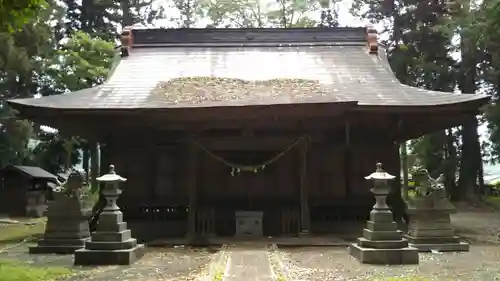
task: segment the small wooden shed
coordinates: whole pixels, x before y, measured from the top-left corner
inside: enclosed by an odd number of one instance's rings
[[[37,217],[42,216],[45,210],[47,201],[52,199],[52,189],[48,186],[52,183],[57,185],[58,181],[57,176],[39,167],[33,166],[10,165],[1,170],[0,175],[2,183],[0,189],[0,213],[12,216],[33,216]]]

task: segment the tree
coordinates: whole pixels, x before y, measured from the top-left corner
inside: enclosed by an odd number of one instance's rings
[[[325,6],[325,1],[285,0],[274,1],[264,4],[258,0],[237,0],[233,1],[215,0],[192,0],[186,1],[174,0],[174,6],[180,13],[180,17],[173,19],[176,23],[178,27],[183,27],[187,28],[196,26],[200,21],[200,19],[208,19],[208,27],[228,27],[245,28],[282,27],[286,28],[293,27],[299,27],[316,26],[318,23],[307,14],[311,12],[320,12],[321,7]]]
[[[31,122],[16,119],[14,111],[4,103],[4,100],[19,97],[32,97],[38,90],[37,73],[41,67],[40,58],[50,47],[51,38],[50,27],[47,23],[48,14],[33,5],[31,12],[24,13],[19,9],[19,14],[13,13],[6,18],[21,17],[16,22],[15,18],[10,24],[0,26],[0,159],[0,168],[9,164],[22,164],[30,159],[30,152],[27,147],[33,132],[33,128]],[[15,12],[17,8],[22,9],[24,1],[16,1],[15,8],[13,3],[4,1],[0,14],[1,20],[5,20],[3,11],[12,12],[3,8],[12,7]]]
[[[77,32],[72,36],[63,44],[53,57],[47,59],[45,72],[50,78],[51,89],[52,93],[74,91],[95,86],[103,83],[107,77],[113,63],[117,55],[113,43],[104,40],[97,37],[92,37],[88,34],[83,32]],[[45,132],[40,132],[39,137],[41,141],[34,152],[35,158],[42,167],[54,172],[59,172],[72,167],[81,161],[78,149],[84,150],[84,162],[88,163],[88,154],[85,156],[85,151],[88,151],[87,142],[81,138],[72,136],[66,137],[62,137],[56,132],[51,133]]]
[[[25,25],[31,22],[37,16],[40,11],[47,7],[47,4],[45,0],[2,0],[0,3],[0,32],[13,33],[20,30]]]

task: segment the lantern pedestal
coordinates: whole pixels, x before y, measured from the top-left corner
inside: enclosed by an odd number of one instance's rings
[[[97,229],[91,236],[91,241],[85,244],[85,248],[75,251],[75,265],[130,265],[143,256],[145,248],[143,244],[138,244],[136,239],[131,237],[131,230],[127,229],[127,224],[123,220],[123,215],[116,203],[121,191],[117,186],[117,182],[126,181],[114,172],[114,166],[110,165],[110,173],[99,178],[97,181],[106,182],[106,186],[102,193],[108,203],[101,214],[100,213]]]
[[[397,225],[393,220],[393,214],[388,210],[383,211],[373,210],[370,214],[370,219],[367,223],[366,227],[363,231],[363,237],[358,238],[357,242],[350,245],[349,250],[350,254],[362,263],[391,265],[398,264],[418,264],[419,261],[417,249],[408,246],[408,242],[402,238],[403,233],[397,229]]]
[[[396,178],[382,170],[382,163],[378,163],[376,172],[365,178],[374,181],[374,187],[370,190],[375,194],[376,203],[370,213],[370,219],[367,223],[366,227],[363,231],[363,237],[358,238],[357,242],[350,245],[349,250],[350,254],[362,263],[391,265],[402,264],[418,264],[419,260],[417,248],[408,247],[408,241],[402,238],[403,233],[397,229],[397,225],[393,219],[393,215],[386,203],[386,198],[389,192],[387,181]]]

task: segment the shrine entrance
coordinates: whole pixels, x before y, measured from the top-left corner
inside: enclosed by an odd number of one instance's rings
[[[221,151],[206,151],[200,154],[203,163],[200,168],[201,180],[198,187],[200,203],[205,209],[213,209],[215,217],[215,234],[219,236],[233,236],[245,238],[253,238],[266,236],[279,236],[287,232],[298,232],[300,216],[300,193],[299,186],[300,180],[297,174],[297,154],[292,147],[285,152],[273,150],[243,150]],[[295,224],[294,229],[283,225],[283,219],[291,214],[295,212]]]

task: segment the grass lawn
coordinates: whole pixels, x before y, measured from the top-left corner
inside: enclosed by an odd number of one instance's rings
[[[0,245],[2,244],[17,243],[22,241],[27,238],[31,237],[35,237],[43,234],[45,227],[45,218],[40,218],[42,219],[37,219],[29,220],[29,225],[22,222],[15,224],[3,224],[5,225],[0,224]]]
[[[500,210],[500,197],[498,196],[487,196],[484,200],[491,206],[498,210]]]
[[[50,281],[59,280],[72,274],[72,269],[61,267],[54,267],[50,266],[40,267],[31,266],[20,262],[8,261],[0,260],[0,281]]]

